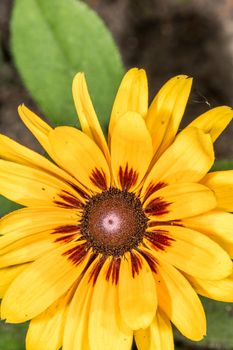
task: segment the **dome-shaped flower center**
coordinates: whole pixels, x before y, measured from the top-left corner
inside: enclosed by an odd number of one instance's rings
[[[84,209],[81,227],[81,232],[84,237],[90,244],[94,251],[102,254],[119,256],[132,249],[137,247],[142,240],[147,224],[147,219],[142,209],[140,200],[132,193],[125,191],[121,191],[115,188],[110,188],[110,189],[94,196],[88,201]]]

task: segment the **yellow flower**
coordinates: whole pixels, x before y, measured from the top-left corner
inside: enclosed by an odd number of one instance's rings
[[[233,216],[229,212],[233,211],[233,171],[209,172],[214,162],[213,143],[231,120],[233,113],[229,107],[217,107],[200,116],[181,132],[177,133],[190,91],[192,80],[184,75],[174,77],[164,85],[148,109],[148,96],[147,79],[144,70],[132,69],[124,76],[114,103],[110,120],[108,144],[105,139],[90,99],[83,73],[76,74],[73,84],[73,95],[82,130],[71,127],[61,126],[53,129],[23,105],[19,107],[20,117],[50,156],[51,161],[4,136],[0,135],[0,194],[26,207],[4,216],[0,222],[0,275],[1,317],[12,323],[19,323],[31,320],[26,340],[27,350],[58,350],[62,346],[63,350],[130,350],[134,336],[138,350],[170,350],[174,348],[171,321],[188,339],[199,340],[206,334],[205,314],[197,293],[218,300],[233,301],[232,259],[233,255]]]

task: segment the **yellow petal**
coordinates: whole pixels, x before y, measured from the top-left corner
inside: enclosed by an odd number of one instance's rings
[[[109,164],[110,162],[110,157],[108,147],[103,132],[101,128],[89,95],[86,82],[85,77],[83,73],[78,73],[75,77],[73,81],[72,91],[75,104],[77,112],[83,132],[93,139],[95,142],[103,152]]]
[[[224,278],[232,272],[232,264],[229,255],[216,243],[205,235],[193,230],[178,226],[167,226],[156,226],[155,235],[157,231],[163,233],[168,239],[168,243],[163,251],[158,249],[153,252],[155,258],[159,258],[173,265],[179,269],[193,276],[204,279],[215,280]],[[151,239],[152,243],[153,248],[153,239]],[[156,249],[155,244],[154,247]]]
[[[0,268],[17,265],[18,264],[22,264],[33,261],[37,259],[54,248],[55,246],[55,237],[47,235],[49,233],[42,233],[44,234],[39,233],[31,236],[26,237],[23,239],[19,240],[12,244],[7,246],[5,249],[1,249],[0,264]],[[1,238],[0,243],[1,245]]]
[[[0,228],[2,235],[0,238],[0,264],[13,264],[14,259],[29,259],[27,261],[32,261],[42,254],[46,250],[51,249],[53,242],[60,242],[64,239],[65,241],[79,238],[80,234],[79,224],[80,220],[73,210],[73,220],[69,215],[72,211],[66,209],[66,215],[64,215],[65,209],[51,210],[51,208],[41,208],[41,212],[36,208],[24,208],[12,213],[1,219],[0,224]],[[47,216],[48,222],[44,220],[40,220],[43,214]],[[60,218],[54,216],[56,215],[60,215]]]
[[[34,113],[24,105],[20,105],[18,109],[18,112],[23,122],[36,138],[49,155],[51,154],[51,150],[49,141],[48,136],[49,133],[52,128]]]
[[[191,79],[184,75],[180,75],[171,79],[163,86],[155,97],[150,106],[148,113],[146,117],[146,123],[149,130],[151,134],[153,142],[153,146],[154,154],[156,151],[156,158],[158,158],[173,141],[175,137],[179,127],[187,102],[190,92],[192,83],[192,79]]]
[[[132,330],[124,324],[120,314],[117,289],[117,285],[110,280],[107,280],[107,275],[112,258],[108,258],[102,267],[93,288],[94,288],[90,309],[89,323],[89,327],[88,329],[89,333],[90,349],[101,350],[117,349],[127,350],[131,348],[133,336]]]
[[[196,293],[187,280],[181,273],[169,264],[160,263],[158,267],[158,274],[155,274],[157,282],[159,304],[169,319],[170,319],[183,335],[192,340],[201,340],[206,333],[206,322],[204,310],[200,301]]]
[[[110,185],[110,175],[108,166],[104,155],[92,139],[79,130],[71,127],[58,127],[50,132],[49,137],[54,156],[55,161],[79,181],[89,189],[95,191],[106,190]]]
[[[36,168],[37,169],[44,170],[49,173],[54,175],[64,180],[69,183],[73,184],[75,187],[83,189],[79,183],[71,176],[44,157],[37,153],[3,135],[0,135],[0,158],[21,164]]]
[[[214,161],[214,155],[212,142],[210,136],[199,129],[190,127],[179,134],[174,142],[164,153],[154,166],[146,178],[142,193],[145,193],[150,187],[159,183],[167,183],[169,184],[183,182],[198,182],[210,169]]]
[[[9,287],[12,282],[28,265],[29,264],[21,264],[23,265],[19,265],[0,269],[0,298],[2,299],[6,291]]]
[[[111,149],[112,170],[114,179],[117,187],[121,189],[133,191],[140,183],[144,176],[148,168],[152,155],[152,146],[150,134],[149,134],[143,119],[138,113],[129,112],[121,118],[116,125],[112,134]]]
[[[148,264],[144,258],[136,252],[129,253],[126,253],[121,262],[119,280],[119,301],[121,314],[126,324],[131,328],[135,330],[148,327],[152,321],[155,315],[157,306],[157,296],[154,278],[153,278],[151,270]]]
[[[233,258],[233,214],[227,213],[223,211],[219,210],[214,210],[205,214],[183,219],[181,224],[185,226],[203,233],[207,235],[212,239],[222,246],[228,253]]]
[[[189,276],[187,276],[193,286],[198,293],[208,298],[220,301],[229,302],[233,302],[233,275],[232,273],[229,277],[216,281],[204,280],[196,278]]]
[[[233,170],[228,170],[226,171],[222,171],[212,172],[206,175],[202,181],[202,183],[211,189],[215,194],[217,198],[217,203],[218,207],[227,211],[232,212],[233,212]]]
[[[73,203],[76,203],[76,207],[79,207],[84,200],[73,187],[60,179],[43,171],[23,165],[10,162],[4,160],[0,160],[0,182],[1,180],[0,194],[1,194],[11,200],[25,206],[53,206],[57,205],[56,203],[62,202],[64,203],[70,199]]]
[[[161,350],[174,350],[174,344],[173,333],[171,324],[169,320],[164,313],[160,310],[159,311],[157,314],[157,320],[158,326],[160,330],[160,336]],[[151,326],[151,330],[154,329],[153,324]]]
[[[29,326],[26,338],[26,346],[27,350],[39,350],[43,349],[50,350],[59,350],[62,346],[64,326],[65,325],[67,308],[67,304],[70,298],[70,293],[68,292],[56,301],[47,309],[38,316],[32,319]]]
[[[109,126],[109,139],[110,139],[114,128],[119,118],[126,113],[130,111],[135,112],[139,114],[143,117],[146,115],[148,107],[148,86],[146,74],[143,69],[138,70],[137,68],[133,68],[128,71],[125,75],[121,83],[113,105]]]
[[[90,312],[90,305],[92,297],[93,291],[93,286],[90,280],[94,269],[95,269],[98,264],[98,260],[96,258],[88,268],[77,287],[70,304],[68,309],[64,331],[63,350],[90,350],[90,346],[88,336],[88,324]]]
[[[75,264],[72,260],[67,257],[67,252],[77,247],[78,243],[76,242],[58,248],[46,254],[34,262],[19,275],[12,283],[4,296],[1,306],[1,317],[9,322],[16,323],[24,322],[37,316],[45,310],[60,297],[65,293],[80,276],[89,258],[88,253],[86,256],[79,264]]]
[[[233,117],[233,113],[232,108],[225,106],[220,106],[222,107],[217,107],[210,110],[201,115],[188,125],[188,127],[196,127],[202,129],[205,133],[209,133],[211,137],[213,142],[215,141],[231,121]]]
[[[174,350],[174,345],[172,328],[170,323],[168,319],[164,313],[160,310],[159,310],[150,326],[146,330],[140,329],[142,330],[135,331],[135,339],[138,350]]]
[[[56,232],[58,228],[72,227],[77,226],[80,220],[77,210],[71,209],[56,208],[50,207],[46,207],[44,208],[23,208],[15,211],[3,217],[0,221],[0,230],[1,234],[0,241],[0,250],[1,250],[8,245],[16,241],[26,237],[32,235],[45,232],[50,233]],[[46,220],[42,220],[43,217],[46,217]]]
[[[143,206],[145,211],[149,217],[153,219],[153,220],[164,221],[179,219],[191,216],[200,214],[208,211],[216,207],[216,199],[212,191],[206,187],[200,184],[192,183],[183,183],[181,184],[175,184],[169,185],[153,193],[145,202]]]

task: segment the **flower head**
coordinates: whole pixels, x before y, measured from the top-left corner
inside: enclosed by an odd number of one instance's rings
[[[108,144],[105,139],[90,99],[83,73],[76,74],[73,84],[73,95],[82,131],[72,127],[61,126],[52,128],[23,105],[18,108],[20,117],[49,155],[50,160],[2,135],[0,137],[0,194],[26,207],[4,216],[0,222],[0,275],[1,317],[9,322],[18,323],[30,320],[26,343],[27,350],[85,350],[130,350],[134,337],[139,350],[160,349],[173,350],[172,322],[183,335],[193,340],[200,340],[206,333],[205,314],[197,293],[219,300],[233,301],[232,257],[233,253],[232,219],[233,203],[233,171],[209,172],[214,162],[213,143],[231,120],[233,113],[229,107],[220,107],[210,110],[197,118],[182,131],[177,133],[190,92],[192,80],[183,75],[172,78],[160,90],[148,109],[148,91],[145,70],[130,69],[121,82],[113,107],[109,125]]]

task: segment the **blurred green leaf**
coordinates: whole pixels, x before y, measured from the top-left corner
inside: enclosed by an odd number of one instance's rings
[[[8,213],[21,207],[21,206],[11,201],[0,195],[0,217],[7,214]]]
[[[233,160],[219,160],[217,161],[216,161],[214,165],[211,170],[211,171],[228,170],[232,170],[233,168]]]
[[[46,116],[57,124],[76,124],[76,118],[71,93],[71,85],[74,75],[79,71],[85,72],[93,101],[101,123],[106,130],[112,103],[118,85],[123,73],[122,62],[117,48],[110,33],[96,13],[85,4],[76,0],[15,0],[11,25],[12,39],[12,49],[16,64],[24,83],[39,106]]]
[[[27,328],[27,324],[16,325],[8,324],[4,323],[6,322],[1,321],[0,324],[0,349],[3,350],[25,350],[25,337]]]
[[[176,332],[176,338],[180,340],[184,345],[177,348],[178,349],[212,349],[233,350],[233,303],[227,303],[210,300],[206,298],[202,298],[204,308],[205,308],[207,320],[207,335],[202,341],[198,342],[192,342],[188,340],[185,340],[185,338]]]

